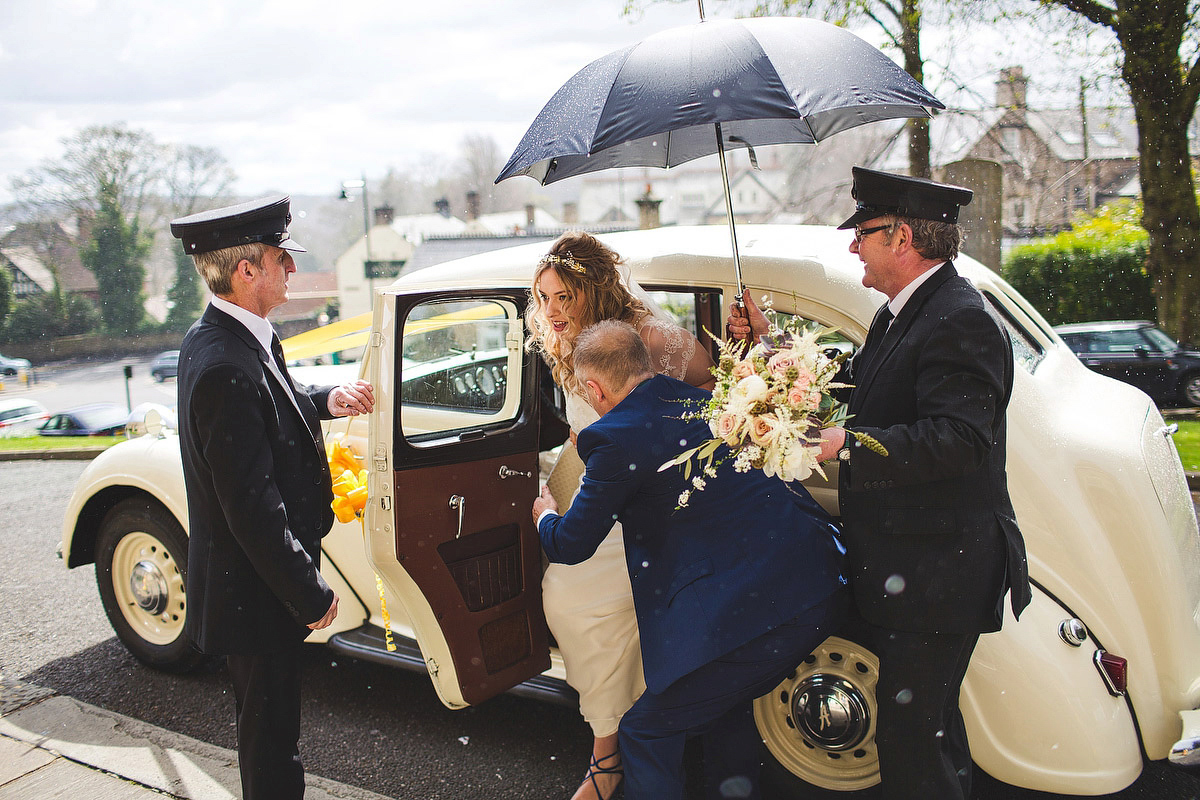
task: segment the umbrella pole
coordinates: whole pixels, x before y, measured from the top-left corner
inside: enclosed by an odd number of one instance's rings
[[[717,140],[717,150],[724,190],[727,218],[730,231],[737,288],[737,303],[739,307],[744,290],[736,232],[726,160],[720,122],[714,124]]]

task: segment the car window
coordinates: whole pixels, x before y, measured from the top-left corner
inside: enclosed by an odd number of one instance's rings
[[[643,287],[654,301],[673,318],[676,324],[694,334],[698,340],[710,346],[710,351],[715,359],[717,352],[716,343],[704,333],[705,329],[712,332],[717,339],[722,336],[724,322],[721,307],[721,292],[715,289],[694,287],[679,287],[654,284]]]
[[[1033,373],[1044,357],[1044,349],[1040,344],[1017,319],[1010,310],[989,292],[983,292],[985,307],[1007,333],[1013,348],[1014,362],[1022,366],[1026,371]]]
[[[520,406],[519,390],[510,387],[508,377],[522,374],[521,319],[517,307],[509,301],[474,300],[430,301],[416,306],[405,321],[403,330],[400,419],[403,436],[416,441],[441,437],[450,432],[510,421],[515,418]]]
[[[1138,347],[1144,348],[1148,347],[1148,343],[1138,330],[1116,330],[1114,331],[1103,331],[1095,333],[1094,348],[1091,352],[1132,354]]]

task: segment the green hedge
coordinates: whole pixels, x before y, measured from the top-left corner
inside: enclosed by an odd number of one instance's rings
[[[1015,248],[1006,260],[1002,271],[1005,279],[1035,306],[1053,324],[1113,319],[1155,319],[1157,314],[1150,275],[1145,270],[1148,236],[1138,223],[1141,208],[1136,204],[1125,202],[1106,207],[1092,216],[1078,219],[1074,228],[1047,241]]]

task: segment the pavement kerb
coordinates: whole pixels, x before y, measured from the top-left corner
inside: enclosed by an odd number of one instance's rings
[[[85,446],[72,448],[43,450],[16,450],[6,451],[0,450],[0,461],[29,460],[90,460],[106,450],[108,446]]]
[[[16,800],[40,800],[45,797],[160,798],[165,795],[186,800],[235,800],[241,795],[236,753],[195,739],[28,684],[5,682],[0,688],[0,754],[13,754],[0,760],[0,798]],[[390,800],[385,796],[308,773],[306,800]],[[69,794],[45,793],[49,771],[53,771],[55,782],[67,780],[72,788]]]

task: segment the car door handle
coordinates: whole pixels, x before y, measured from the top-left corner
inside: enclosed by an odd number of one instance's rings
[[[449,508],[458,510],[458,526],[455,538],[460,538],[462,533],[465,508],[465,497],[458,495],[452,495],[449,501]]]
[[[506,479],[510,477],[517,477],[532,478],[532,471],[521,471],[512,469],[505,465],[502,465],[499,469],[499,479]]]

